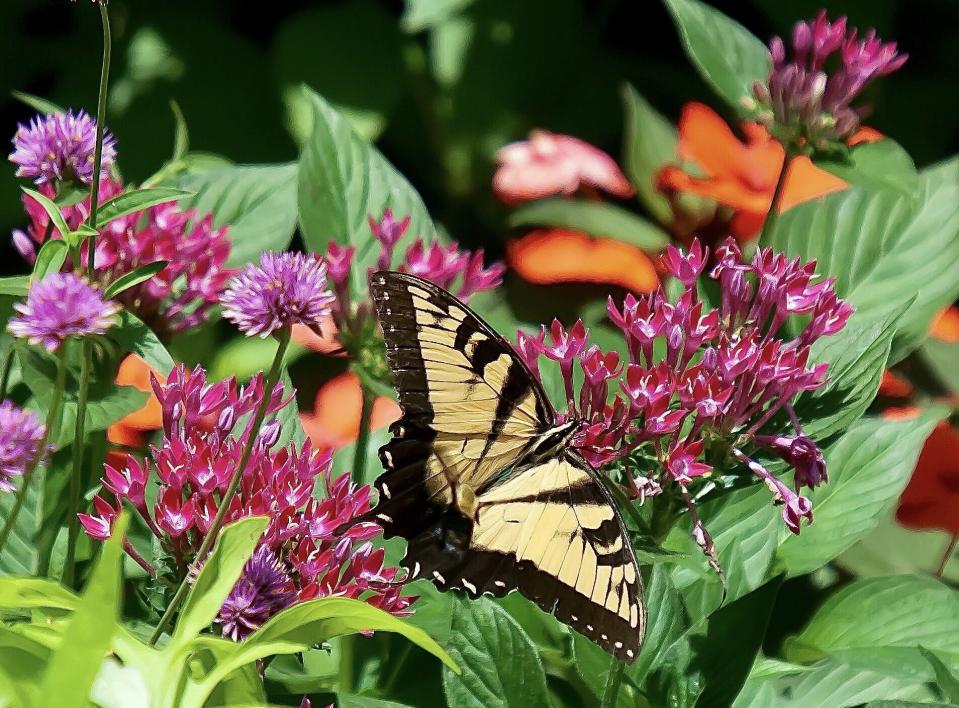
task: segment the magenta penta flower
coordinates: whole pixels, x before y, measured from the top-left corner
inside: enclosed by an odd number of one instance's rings
[[[104,334],[115,322],[121,306],[111,301],[105,301],[99,292],[78,276],[68,273],[53,273],[32,284],[25,302],[13,305],[18,314],[9,321],[8,330],[16,337],[25,339],[32,344],[39,344],[51,352],[55,352],[65,340],[71,337],[84,337]]]
[[[785,43],[776,36],[769,45],[772,62],[771,71],[766,84],[756,83],[754,93],[762,108],[760,118],[777,136],[792,142],[796,148],[807,144],[818,149],[827,148],[831,142],[847,140],[857,129],[866,109],[852,105],[864,89],[875,79],[898,70],[906,61],[908,55],[898,53],[896,43],[883,43],[871,28],[861,39],[856,29],[847,29],[846,17],[831,23],[823,9],[811,22],[798,22],[794,27],[791,40],[792,55],[788,57]],[[838,55],[837,68],[830,68],[827,63],[833,55]]]
[[[13,140],[14,150],[8,158],[17,166],[16,176],[31,178],[37,185],[64,182],[91,183],[93,178],[97,122],[82,110],[75,113],[69,110],[64,113],[56,113],[35,116],[28,125],[19,125]],[[104,131],[101,164],[104,171],[108,170],[115,160],[115,140],[109,132]]]
[[[248,264],[231,280],[226,291],[221,298],[224,316],[249,336],[266,337],[279,330],[301,323],[319,333],[320,320],[330,315],[335,296],[328,287],[326,261],[312,254],[267,252],[262,255],[258,264]]]
[[[11,491],[15,489],[14,478],[22,475],[26,469],[37,456],[45,428],[32,412],[22,409],[10,401],[5,399],[0,405],[0,491]]]
[[[222,634],[236,641],[244,639],[263,625],[271,616],[295,603],[296,593],[294,585],[279,559],[267,546],[260,546],[246,563],[240,576],[220,609],[217,619],[222,628]]]

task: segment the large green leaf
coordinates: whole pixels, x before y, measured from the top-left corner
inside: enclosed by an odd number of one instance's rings
[[[256,259],[263,250],[285,250],[291,242],[296,226],[296,163],[273,165],[248,165],[232,166],[187,176],[180,182],[183,188],[192,191],[196,195],[183,201],[184,206],[194,209],[202,216],[213,213],[215,227],[227,226],[231,249],[228,265],[235,267]]]
[[[836,334],[819,340],[813,346],[810,357],[812,362],[824,362],[829,364],[827,385],[822,388],[800,396],[795,405],[795,411],[804,424],[805,433],[817,441],[823,441],[829,436],[846,429],[863,414],[876,395],[887,362],[899,319],[912,303],[911,298],[907,303],[901,304],[891,312],[856,314],[851,317],[845,328]]]
[[[35,542],[35,535],[39,526],[41,512],[40,508],[43,482],[41,469],[33,478],[26,493],[26,498],[0,557],[0,575],[31,575],[37,571],[37,550]],[[3,493],[0,497],[0,523],[4,523],[15,502],[15,494]]]
[[[493,708],[516,705],[531,706],[544,706],[549,704],[545,675],[534,644],[506,611],[485,597],[474,601],[457,598],[454,607],[452,634],[449,645],[450,654],[463,671],[460,675],[444,669],[443,682],[449,708],[464,708],[478,706]]]
[[[334,240],[355,246],[357,250],[352,272],[365,281],[353,283],[358,292],[366,292],[365,278],[366,268],[375,265],[379,244],[372,234],[367,220],[370,215],[378,219],[386,208],[391,208],[398,219],[409,214],[411,221],[407,233],[397,246],[400,251],[418,235],[430,240],[434,237],[434,226],[421,198],[405,178],[373,147],[356,134],[345,119],[318,94],[305,89],[313,110],[313,133],[301,151],[298,175],[298,211],[300,224],[307,247],[322,254],[329,241]]]
[[[771,66],[771,58],[765,45],[741,25],[714,8],[697,0],[664,0],[679,31],[681,41],[688,56],[703,78],[734,110],[745,114],[743,99],[752,99],[754,82],[766,83]]]
[[[778,251],[805,259],[818,259],[818,272],[836,277],[837,292],[852,302],[861,316],[886,311],[915,297],[915,302],[902,317],[892,357],[893,361],[899,359],[924,339],[931,318],[939,309],[959,296],[959,280],[954,276],[959,264],[959,157],[921,172],[916,192],[911,198],[894,189],[863,190],[851,189],[800,205],[782,214],[770,244]]]
[[[245,518],[224,527],[218,535],[212,551],[193,586],[174,629],[172,642],[178,644],[188,641],[210,625],[217,615],[223,603],[239,577],[246,562],[253,552],[269,521],[267,517],[258,516]]]
[[[853,147],[845,160],[827,159],[813,159],[816,165],[840,177],[855,186],[874,187],[889,187],[910,194],[915,189],[918,177],[915,165],[907,152],[895,141],[887,138],[878,141],[860,144]]]
[[[837,556],[877,526],[880,520],[896,501],[910,478],[924,441],[945,411],[933,410],[915,419],[893,421],[880,418],[867,418],[858,422],[824,453],[830,482],[808,493],[813,503],[814,523],[803,529],[799,536],[787,538],[777,550],[776,566],[792,576],[812,571]]]
[[[624,133],[623,160],[625,171],[637,192],[638,197],[649,211],[660,223],[669,224],[672,219],[672,209],[668,201],[656,187],[656,175],[662,167],[677,160],[678,133],[674,125],[650,105],[631,84],[625,83],[621,90],[624,112]]]
[[[134,353],[155,370],[164,375],[168,375],[174,366],[174,360],[164,345],[153,331],[144,323],[129,311],[124,310],[120,315],[120,322],[109,331],[108,337],[119,345],[123,351]]]
[[[83,592],[78,601],[74,612],[65,630],[58,650],[53,654],[44,675],[41,693],[47,705],[87,707],[91,689],[110,645],[119,619],[121,592],[123,543],[129,519],[128,514],[123,514],[115,521],[111,538],[103,545],[102,553]]]
[[[655,253],[665,248],[669,241],[668,235],[661,229],[648,221],[620,207],[606,203],[557,197],[535,201],[520,207],[513,211],[509,218],[509,224],[514,227],[544,225],[579,230],[595,236],[603,236],[615,239]]]
[[[651,571],[648,585],[646,589],[647,625],[644,643],[636,662],[627,669],[627,674],[632,681],[641,686],[648,675],[664,663],[669,653],[689,628],[689,620],[680,593],[674,586],[668,564],[655,564]]]

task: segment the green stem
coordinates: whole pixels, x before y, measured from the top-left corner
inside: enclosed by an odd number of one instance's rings
[[[59,420],[60,410],[65,386],[67,366],[63,346],[58,364],[55,386],[52,393],[46,421],[44,433],[38,446],[36,454],[28,467],[24,472],[14,505],[9,514],[3,528],[0,532],[0,552],[3,549],[15,525],[18,516],[25,502],[27,491],[32,481],[33,476],[47,449],[48,443]]]
[[[625,664],[614,656],[611,663],[606,685],[602,699],[601,708],[611,708],[616,705],[618,693],[624,676]]]
[[[792,160],[796,157],[796,153],[786,146],[783,164],[776,183],[770,205],[760,236],[759,243],[764,246],[768,245],[773,234],[778,220],[786,182]]]
[[[382,685],[382,694],[389,695],[401,674],[401,670],[412,649],[412,643],[404,638],[402,648],[394,660],[391,655],[391,660],[392,666],[389,674]]]
[[[291,331],[289,327],[276,334],[279,344],[272,366],[264,382],[263,397],[254,415],[248,438],[240,460],[226,491],[221,497],[217,513],[196,555],[196,562],[203,563],[222,525],[230,503],[240,484],[246,466],[250,458],[272,397],[272,392],[279,378],[285,354],[290,341]],[[189,574],[186,574],[149,640],[150,646],[155,645],[176,612],[185,599],[190,587]]]
[[[83,352],[78,390],[76,421],[72,455],[72,470],[69,482],[68,531],[68,541],[62,581],[68,587],[73,587],[75,576],[76,544],[78,539],[79,525],[78,515],[81,500],[85,427],[85,415],[87,404],[92,357],[92,341],[87,338],[82,341]]]
[[[365,472],[367,457],[367,449],[369,445],[370,428],[373,404],[375,399],[374,394],[361,384],[362,404],[358,435],[355,445],[353,466],[352,473],[354,482],[358,484],[364,483]]]
[[[95,230],[97,226],[97,221],[100,177],[102,168],[102,153],[106,114],[106,106],[112,47],[110,24],[107,6],[107,0],[98,0],[102,25],[103,41],[103,51],[99,86],[93,175],[90,192],[91,196],[90,215],[88,221],[89,225]],[[88,242],[88,270],[91,281],[94,277],[95,261],[95,237],[91,237]]]
[[[935,576],[941,578],[948,564],[955,552],[956,548],[959,543],[959,534],[954,534],[951,539],[941,558]]]
[[[0,401],[6,398],[7,391],[9,383],[9,378],[12,367],[12,362],[16,347],[12,341],[5,354],[2,363],[2,372],[0,372]]]

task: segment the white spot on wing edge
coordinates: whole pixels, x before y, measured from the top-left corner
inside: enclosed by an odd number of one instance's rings
[[[391,499],[391,493],[387,485],[388,484],[383,483],[381,487],[382,492],[387,499]],[[388,456],[390,453],[384,453]],[[391,459],[390,462],[392,464]]]
[[[494,580],[494,585],[501,588],[506,587],[506,583],[500,580]]]
[[[410,577],[415,578],[419,576],[421,569],[420,562],[416,561]]]
[[[390,516],[385,514],[380,513],[382,514],[377,514],[377,518],[384,521],[388,523],[394,523],[394,519]]]
[[[472,583],[464,578],[461,581],[464,587],[474,594],[477,593],[477,587]]]
[[[438,571],[434,570],[432,574],[434,578],[440,582],[445,584],[445,579]]]
[[[626,652],[627,656],[631,658],[635,655],[634,654],[633,650],[629,649],[627,649]]]

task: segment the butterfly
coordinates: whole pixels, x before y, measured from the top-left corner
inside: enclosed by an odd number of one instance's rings
[[[379,452],[385,472],[374,483],[380,498],[373,512],[386,537],[401,536],[408,542],[403,562],[411,580],[426,577],[442,590],[457,589],[474,598],[486,593],[499,597],[516,590],[624,662],[636,660],[647,624],[642,582],[635,555],[616,504],[595,470],[569,445],[581,422],[574,419],[560,423],[541,384],[507,341],[451,294],[419,277],[383,270],[370,275],[370,287],[403,415],[391,428],[393,437]]]

